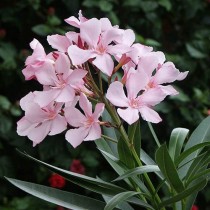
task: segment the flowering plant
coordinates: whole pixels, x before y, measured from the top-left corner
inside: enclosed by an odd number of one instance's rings
[[[20,100],[20,106],[25,112],[25,116],[20,119],[17,124],[17,131],[20,136],[26,136],[32,141],[34,146],[42,142],[47,135],[55,135],[66,131],[65,136],[66,140],[75,148],[84,141],[95,141],[98,149],[119,176],[112,183],[103,181],[99,177],[93,178],[77,173],[64,170],[36,159],[25,153],[23,155],[62,176],[73,183],[102,195],[104,201],[91,198],[76,194],[15,179],[7,178],[11,183],[30,194],[64,207],[74,209],[107,210],[116,209],[131,210],[140,208],[164,210],[169,206],[173,209],[191,210],[198,191],[205,187],[210,170],[206,168],[210,160],[208,154],[210,143],[210,117],[206,118],[189,137],[189,129],[177,128],[172,131],[169,142],[161,145],[150,123],[158,123],[162,120],[154,107],[170,95],[175,95],[179,93],[170,83],[178,80],[183,80],[189,72],[180,72],[172,62],[165,62],[165,55],[161,52],[153,51],[152,47],[146,46],[135,42],[135,33],[130,29],[124,30],[112,25],[107,18],[98,19],[94,18],[88,19],[84,17],[80,10],[79,18],[71,17],[65,20],[69,24],[77,28],[79,32],[68,32],[64,35],[52,35],[47,37],[47,42],[56,50],[47,54],[38,40],[34,39],[30,44],[33,54],[27,58],[23,72],[26,80],[36,79],[43,86],[43,90],[31,92]],[[140,117],[146,121],[157,145],[157,149],[155,153],[155,162],[141,147]],[[154,174],[151,179],[149,172]]]

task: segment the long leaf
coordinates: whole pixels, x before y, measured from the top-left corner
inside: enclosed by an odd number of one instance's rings
[[[169,154],[165,143],[158,148],[158,149],[156,153],[156,161],[161,171],[165,177],[166,179],[170,184],[170,186],[174,188],[176,192],[181,192],[184,190],[184,186],[182,182],[179,177],[178,173],[172,160]]]
[[[141,148],[140,154],[140,158],[142,162],[146,165],[157,165],[155,161],[142,149]],[[154,173],[163,180],[164,180],[164,178],[162,174],[162,173],[157,171],[157,172]]]
[[[134,210],[134,209],[131,205],[124,201],[125,202],[122,202],[119,204],[118,205],[121,210]],[[108,203],[111,199],[111,197],[106,196],[102,195],[102,196],[106,203]]]
[[[120,193],[116,195],[111,199],[109,201],[104,209],[105,210],[110,210],[114,209],[117,205],[124,201],[128,200],[129,198],[134,196],[135,195],[140,194],[137,192],[132,191],[128,191],[126,192]],[[145,208],[153,209],[152,206],[151,206],[148,204],[142,201],[141,204],[142,207],[147,207]]]
[[[27,154],[23,153],[21,153],[21,154],[30,159],[42,165],[56,173],[57,173],[69,180],[69,181],[74,183],[80,186],[88,189],[95,192],[102,194],[109,195],[109,196],[112,195],[112,196],[121,192],[126,191],[122,188],[107,182],[97,179],[83,175],[79,174],[64,170],[46,163],[34,158]]]
[[[175,165],[177,165],[181,163],[181,162],[187,158],[188,161],[189,158],[188,157],[193,153],[207,146],[210,146],[210,142],[203,142],[205,143],[200,143],[191,147],[190,148],[186,150],[178,156],[175,160]]]
[[[152,172],[160,171],[159,167],[156,165],[145,165],[147,166],[143,166],[137,167],[133,169],[128,170],[128,171],[114,180],[115,181],[119,181],[126,178],[133,176],[138,175],[145,173]]]
[[[62,206],[66,208],[81,210],[103,210],[106,204],[104,202],[84,196],[75,194],[70,192],[63,191],[53,188],[40,185],[28,182],[18,180],[9,178],[6,178],[8,181],[17,187],[30,194],[34,196],[49,202]]]
[[[195,192],[197,192],[201,190],[206,186],[207,182],[207,180],[203,180],[199,182],[193,186],[187,189],[186,189],[178,194],[174,196],[173,197],[163,201],[159,206],[159,208],[161,208],[168,205],[172,204],[185,198],[189,196],[190,195],[191,195]]]
[[[110,158],[110,161],[113,161],[117,163],[118,165],[119,163],[119,166],[123,168],[124,172],[130,170],[121,162],[120,161],[120,160],[108,153],[102,150],[100,150],[102,153],[103,154],[106,156],[108,157],[106,158]],[[150,194],[148,189],[147,188],[141,180],[135,177],[132,177],[132,179],[138,186],[142,191],[148,194]],[[131,187],[133,187],[128,179],[124,179],[125,182]],[[114,179],[113,181],[115,181]]]
[[[95,141],[95,142],[97,146],[100,151],[104,151],[108,154],[109,154],[113,157],[114,157],[118,159],[114,154],[112,151],[112,150],[107,142],[102,138],[100,139]],[[115,162],[117,161],[111,161],[113,160],[106,156],[103,152],[102,154],[107,161],[111,166],[119,175],[123,174],[125,170],[120,166],[119,165],[119,164]]]
[[[134,168],[135,166],[135,162],[132,154],[128,147],[122,138],[119,138],[117,146],[118,146],[118,152],[120,160],[129,168]]]
[[[185,128],[176,128],[172,131],[169,143],[169,153],[173,161],[174,159],[175,161],[175,158],[179,156],[185,140],[189,132],[189,130]]]
[[[210,116],[208,116],[208,117],[204,119],[194,131],[190,137],[184,149],[185,150],[186,150],[200,143],[207,142],[209,142],[210,140]],[[192,163],[193,162],[190,162],[183,167],[182,167],[179,174],[180,174],[181,178],[183,178],[186,174],[189,168]],[[185,159],[183,163],[187,162],[192,159],[196,157],[199,153],[199,150],[197,150],[186,158]]]

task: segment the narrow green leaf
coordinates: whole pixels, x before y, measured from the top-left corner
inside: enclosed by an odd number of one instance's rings
[[[103,210],[105,206],[105,203],[101,201],[84,196],[75,194],[70,192],[63,191],[53,188],[40,185],[28,182],[18,180],[9,178],[6,178],[8,181],[17,187],[26,192],[32,195],[49,202],[62,206],[66,208],[81,210]]]
[[[141,148],[140,157],[141,161],[146,165],[157,165],[155,161],[142,149]],[[163,180],[164,180],[164,178],[161,172],[156,171],[155,174],[160,178]]]
[[[132,191],[128,191],[126,192],[120,193],[116,195],[111,199],[109,201],[105,207],[104,210],[110,210],[114,209],[117,205],[124,201],[128,200],[129,198],[134,196],[135,195],[140,194],[137,192]],[[143,204],[141,206],[152,209],[152,207],[148,204],[142,201],[141,203]]]
[[[134,168],[135,166],[135,162],[132,154],[125,142],[124,142],[122,138],[121,137],[118,141],[118,145],[117,143],[118,148],[118,152],[120,160],[129,168]]]
[[[183,199],[187,197],[195,192],[197,192],[201,190],[206,186],[207,182],[207,180],[201,180],[201,181],[189,188],[184,190],[178,194],[174,196],[173,197],[163,201],[159,206],[159,208],[161,208],[168,205],[172,204]]]
[[[200,143],[196,145],[195,145],[190,148],[186,150],[178,156],[175,160],[175,165],[177,165],[181,163],[181,162],[187,158],[187,160],[190,155],[198,150],[201,150],[199,149],[203,148],[207,146],[210,146],[210,142],[203,142],[205,143]]]
[[[124,174],[126,170],[127,171],[129,170],[120,160],[108,153],[102,150],[100,150],[102,154],[105,154],[103,155],[107,156],[107,158],[111,160],[108,160],[112,162],[113,160],[118,166],[118,167],[122,168],[123,172],[122,174]],[[147,188],[141,180],[135,177],[132,177],[132,179],[138,186],[142,191],[148,194],[149,194],[149,190]],[[131,184],[131,183],[128,179],[124,179],[124,180],[130,187],[134,187]]]
[[[137,167],[128,171],[114,180],[115,181],[119,181],[126,178],[133,176],[139,175],[145,173],[151,172],[160,171],[159,167],[156,165],[145,165],[147,166],[143,166]]]
[[[123,202],[119,204],[118,205],[121,210],[134,210],[134,209],[131,205],[124,201],[125,202]],[[108,203],[110,201],[111,197],[106,196],[102,195],[102,196],[106,203]]]
[[[115,157],[115,156],[112,151],[112,150],[109,145],[105,140],[101,138],[101,139],[95,141],[96,144],[98,148],[102,153],[102,154],[107,161],[116,172],[120,175],[124,173],[126,171],[120,166],[119,165],[119,159]]]
[[[169,154],[168,150],[166,146],[166,144],[164,144],[159,147],[156,153],[156,161],[161,171],[165,177],[168,182],[169,182],[170,186],[174,188],[176,192],[181,192],[184,190],[184,186],[182,182],[179,177],[178,173],[172,160]]]
[[[172,131],[169,143],[169,153],[173,161],[177,157],[179,157],[181,150],[183,146],[185,140],[189,132],[189,130],[184,128],[176,128]]]
[[[82,187],[86,188],[90,190],[98,193],[107,195],[112,196],[121,192],[125,191],[123,188],[119,187],[108,182],[107,182],[97,179],[83,175],[64,170],[46,163],[34,158],[27,154],[20,152],[21,154],[30,159],[40,164],[58,174],[59,174],[67,179],[71,182],[76,184]]]
[[[200,143],[207,142],[209,142],[210,140],[210,116],[208,116],[208,117],[204,119],[194,131],[187,142],[185,147],[184,150],[187,150],[192,147]],[[190,162],[183,167],[182,167],[179,174],[181,175],[181,178],[183,178],[186,174],[189,168],[192,163],[193,162]],[[184,160],[182,163],[182,164],[186,163],[190,160],[194,158],[199,154],[199,150],[197,150],[186,158]]]

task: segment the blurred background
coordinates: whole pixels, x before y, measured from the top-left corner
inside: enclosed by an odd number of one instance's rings
[[[88,18],[97,17],[109,17],[113,25],[118,25],[122,28],[132,28],[136,34],[136,41],[150,46],[165,53],[168,60],[172,60],[180,71],[189,71],[189,76],[185,80],[175,84],[180,93],[177,97],[170,97],[156,108],[163,119],[163,123],[153,126],[162,142],[167,141],[173,128],[178,127],[184,127],[193,130],[210,112],[210,0],[111,0],[0,0],[0,7],[0,210],[60,210],[64,208],[47,203],[25,194],[5,181],[4,176],[10,177],[54,187],[93,196],[98,196],[67,182],[61,177],[21,157],[16,150],[26,151],[33,156],[64,169],[90,176],[98,176],[105,180],[109,180],[116,176],[105,162],[95,147],[95,143],[85,143],[74,149],[69,145],[62,134],[48,138],[35,148],[32,147],[32,142],[26,138],[16,135],[16,122],[21,118],[23,114],[19,107],[19,100],[30,91],[42,88],[34,81],[25,81],[21,71],[24,67],[24,62],[27,56],[32,53],[29,44],[34,37],[41,42],[47,51],[51,50],[46,40],[46,36],[50,34],[61,34],[74,29],[63,21],[73,15],[77,17],[79,9],[83,10],[83,15]],[[155,146],[146,124],[142,123],[143,145],[146,151],[153,156]],[[196,203],[201,210],[210,209],[210,185],[199,194]]]

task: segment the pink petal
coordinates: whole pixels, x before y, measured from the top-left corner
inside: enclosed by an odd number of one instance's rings
[[[50,130],[51,124],[51,122],[50,121],[46,121],[44,122],[40,125],[39,125],[30,131],[28,135],[28,138],[33,141],[33,146],[35,146],[40,143],[40,142],[44,140],[44,139],[48,134]]]
[[[57,89],[58,92],[59,90],[59,92],[58,96],[54,99],[56,102],[61,102],[65,103],[71,101],[73,101],[75,96],[75,92],[73,88],[72,87],[67,85],[67,86],[62,89]]]
[[[88,141],[95,140],[101,138],[101,128],[99,124],[97,123],[95,123],[90,127],[88,135],[87,135],[85,139],[84,137],[84,141]]]
[[[85,116],[77,109],[73,107],[68,107],[64,109],[64,111],[65,117],[67,121],[71,126],[75,127],[79,127],[83,126],[84,122],[87,120]]]
[[[102,103],[97,103],[95,107],[95,112],[94,110],[93,116],[95,121],[98,120],[98,119],[102,114],[104,110],[105,105]]]
[[[69,32],[68,32],[65,34],[71,44],[75,43],[78,44],[78,41],[79,33],[78,33],[71,31]]]
[[[178,81],[185,79],[189,72],[190,71],[186,71],[184,72],[180,72],[177,78],[177,80],[180,80]]]
[[[22,117],[17,123],[17,131],[18,135],[23,136],[27,136],[32,129],[38,125],[38,123],[32,123],[27,120],[26,117]]]
[[[40,123],[48,119],[48,113],[42,110],[38,105],[39,104],[33,103],[31,103],[27,108],[25,114],[26,119],[32,123]]]
[[[126,87],[128,95],[128,98],[136,98],[138,93],[139,93],[140,90],[143,90],[148,83],[149,79],[147,75],[144,71],[139,71],[141,72],[130,73],[128,79],[127,77]]]
[[[100,19],[101,25],[101,29],[102,31],[106,31],[112,29],[113,28],[111,23],[109,19],[107,18],[102,18]]]
[[[124,120],[130,125],[137,121],[139,118],[139,114],[137,113],[139,113],[138,109],[134,109],[129,107],[130,108],[124,109],[122,109],[118,108],[117,111],[120,117]]]
[[[66,119],[62,116],[58,114],[52,121],[51,127],[49,135],[54,135],[58,134],[62,132],[67,128],[67,124]]]
[[[159,70],[157,70],[156,74],[154,76],[154,80],[156,84],[159,84],[170,83],[176,80],[179,74],[178,68],[177,70],[172,62],[166,62],[168,63],[164,63]]]
[[[33,103],[34,97],[35,97],[34,93],[30,92],[20,100],[20,103],[21,109],[25,111],[30,104]]]
[[[123,35],[121,30],[114,28],[111,29],[106,31],[105,30],[102,34],[101,39],[100,43],[101,42],[103,46],[106,46],[112,42],[118,40]]]
[[[55,63],[55,67],[56,71],[58,74],[62,74],[63,76],[61,77],[66,78],[70,75],[71,72],[70,69],[70,63],[69,59],[67,55],[63,53],[60,53],[58,58]]]
[[[66,22],[72,26],[79,28],[80,26],[80,22],[76,17],[72,16],[70,17],[66,19],[65,18],[65,22]]]
[[[138,67],[137,70],[139,71],[143,71],[149,76],[147,77],[151,77],[153,72],[158,66],[159,62],[158,58],[155,54],[151,53],[149,53],[139,59]]]
[[[32,39],[34,40],[30,43],[30,47],[34,50],[32,55],[27,57],[25,64],[27,65],[31,64],[36,60],[42,58],[40,59],[44,59],[46,55],[45,51],[43,47],[39,41],[35,39]]]
[[[141,107],[139,110],[141,115],[143,119],[149,122],[156,123],[158,123],[162,121],[162,120],[157,112],[152,109],[148,107],[144,106],[145,107]]]
[[[107,52],[112,55],[121,55],[128,52],[132,51],[132,48],[126,45],[122,44],[118,44],[116,45],[109,45],[107,48]]]
[[[107,92],[106,97],[113,105],[121,107],[128,107],[128,99],[125,94],[123,88],[123,84],[120,82],[116,81],[112,83],[111,84],[108,89]]]
[[[80,24],[80,33],[81,39],[87,43],[90,47],[96,47],[99,40],[99,37],[101,33],[101,23],[98,19],[94,18],[91,19],[86,21]]]
[[[58,89],[50,89],[52,90],[42,91],[36,91],[34,92],[36,96],[35,95],[34,101],[38,104],[39,104],[40,107],[44,107],[46,106],[56,99],[60,93],[60,90]]]
[[[65,137],[68,142],[75,148],[82,143],[84,139],[88,134],[89,129],[88,129],[84,127],[82,127],[75,129],[71,129],[67,131]]]
[[[154,106],[162,101],[166,96],[162,90],[160,89],[162,88],[152,88],[148,90],[143,93],[143,94],[138,97],[139,101],[141,101],[143,105],[146,104],[144,105]]]
[[[166,86],[160,85],[159,86],[164,93],[164,94],[169,95],[176,95],[180,93],[173,87],[174,86],[168,85]]]
[[[80,65],[87,61],[87,60],[91,58],[92,52],[93,51],[85,50],[81,49],[75,45],[71,45],[68,49],[68,53],[71,60],[74,66],[75,65]]]
[[[114,63],[110,55],[108,54],[104,54],[102,55],[98,55],[94,61],[92,63],[99,69],[104,73],[109,76],[111,76],[112,73],[114,68]]]
[[[135,35],[133,31],[134,30],[128,29],[124,31],[123,37],[122,44],[124,44],[128,46],[131,46],[135,40]]]
[[[46,62],[41,66],[43,67],[39,70],[35,71],[35,75],[39,83],[43,85],[50,85],[54,86],[55,82],[53,81],[57,80],[57,79],[54,67],[51,63]]]
[[[70,43],[69,39],[65,36],[61,36],[63,35],[54,34],[56,35],[54,35],[49,36],[48,34],[47,39],[48,43],[52,46],[52,48],[56,49],[61,52],[67,52],[68,47],[72,44]]]
[[[82,82],[80,81],[84,81],[82,79],[85,77],[88,72],[86,70],[80,69],[75,69],[70,75],[68,79],[69,84],[73,85],[71,86],[77,85],[75,84]]]
[[[80,106],[84,112],[86,116],[92,116],[92,105],[88,99],[87,98],[85,94],[81,93],[80,95],[79,104]]]

